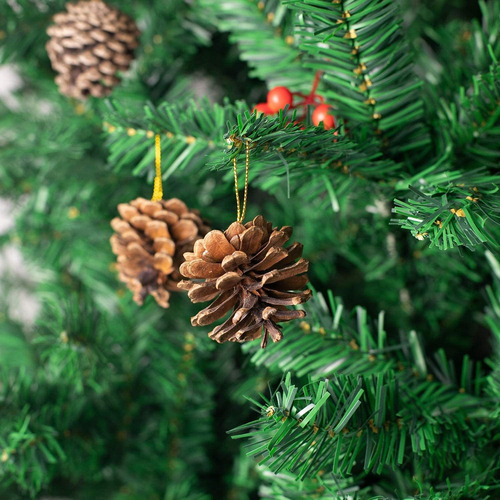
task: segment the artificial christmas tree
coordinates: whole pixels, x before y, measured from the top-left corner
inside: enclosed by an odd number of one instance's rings
[[[88,99],[83,106],[59,93],[45,48],[48,27],[65,2],[0,1],[0,58],[12,63],[24,85],[0,102],[0,194],[12,203],[15,220],[0,237],[3,257],[22,250],[24,262],[0,267],[0,497],[85,499],[274,498],[496,499],[500,491],[500,318],[499,199],[500,1],[387,0],[220,0],[129,2],[109,1],[110,8],[120,8],[142,28],[136,63],[109,100]],[[291,226],[309,262],[307,291],[287,285],[286,294],[242,262],[234,271],[222,268],[225,257],[241,251],[236,235],[200,228],[200,238],[183,267],[192,297],[215,300],[218,280],[240,298],[219,319],[228,340],[251,340],[262,320],[299,317],[281,324],[283,338],[261,350],[259,341],[213,343],[208,325],[192,327],[190,317],[209,319],[183,293],[170,294],[168,310],[147,299],[140,308],[116,277],[116,259],[108,245],[117,206],[160,184],[151,139],[161,136],[163,177],[169,193],[200,212],[216,228],[231,228],[233,217],[234,166],[252,158],[248,176],[248,224],[239,212],[237,230],[274,234],[257,214],[262,214],[288,237]],[[125,222],[133,207],[127,204],[115,240],[133,231],[144,250],[145,264],[154,270],[154,238]],[[136,287],[139,295],[174,277],[168,258],[160,256],[165,275]],[[286,88],[293,97],[271,110],[265,101],[271,89]],[[128,284],[137,274],[125,244],[118,247]],[[284,248],[285,240],[268,255],[299,258],[297,247]],[[271,314],[258,299],[291,301]],[[258,266],[269,264],[256,248],[244,253]],[[331,106],[322,120],[313,114],[321,105]],[[299,284],[305,285],[305,267],[300,267]],[[158,202],[139,201],[146,211]],[[256,301],[251,286],[263,291]]]

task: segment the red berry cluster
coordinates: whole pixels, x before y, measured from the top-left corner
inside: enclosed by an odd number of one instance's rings
[[[323,127],[328,130],[336,127],[334,116],[331,114],[332,106],[324,103],[324,98],[315,93],[319,82],[320,73],[317,73],[311,91],[308,95],[297,92],[291,92],[287,87],[281,86],[275,87],[268,92],[267,97],[267,102],[263,103],[258,103],[252,110],[267,115],[272,115],[284,109],[288,105],[290,109],[301,109],[302,113],[295,123],[301,122],[305,119],[308,105],[316,106],[312,116],[313,125],[318,126],[323,122]],[[293,98],[299,98],[295,103]]]

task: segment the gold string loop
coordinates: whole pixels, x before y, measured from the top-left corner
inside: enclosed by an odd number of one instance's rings
[[[237,159],[235,156],[233,159],[233,167],[235,186],[235,190],[237,209],[237,222],[242,223],[244,220],[246,212],[247,204],[248,187],[249,167],[250,141],[251,140],[247,139],[245,141],[246,152],[245,167],[245,177],[244,192],[243,205],[242,210],[240,201],[238,181],[237,163]],[[238,139],[230,139],[235,143],[240,142],[240,146],[242,141]]]
[[[160,135],[156,133],[155,138],[155,163],[156,175],[154,179],[154,185],[153,194],[151,200],[154,201],[158,201],[162,200],[163,196],[162,182],[161,165],[161,150]]]

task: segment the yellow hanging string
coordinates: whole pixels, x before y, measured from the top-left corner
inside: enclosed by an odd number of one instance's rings
[[[243,208],[241,211],[238,182],[237,163],[236,157],[233,158],[233,168],[235,184],[235,191],[237,207],[237,222],[242,223],[244,219],[246,211],[247,203],[248,186],[249,166],[249,153],[250,151],[249,140],[245,140],[246,150],[245,174],[244,195],[243,204]]]
[[[154,187],[153,194],[151,200],[154,201],[158,201],[162,200],[163,196],[162,184],[161,163],[161,152],[160,135],[156,133],[155,138],[155,161],[156,175],[154,181]]]

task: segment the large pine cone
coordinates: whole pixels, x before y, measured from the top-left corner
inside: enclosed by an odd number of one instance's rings
[[[181,278],[179,267],[185,252],[191,251],[196,240],[203,237],[209,230],[196,210],[191,210],[179,199],[162,200],[153,202],[142,198],[138,198],[127,204],[119,204],[117,208],[122,218],[116,217],[111,222],[111,226],[117,232],[110,239],[113,252],[118,256],[117,263],[120,280],[126,283],[129,289],[134,293],[133,298],[140,306],[148,294],[152,295],[161,307],[167,308],[170,295],[168,291],[178,291],[177,284]]]
[[[269,334],[274,342],[281,340],[282,332],[277,323],[304,317],[304,310],[290,310],[286,307],[302,303],[310,298],[310,290],[299,291],[308,283],[308,261],[301,258],[303,246],[299,243],[283,248],[293,232],[291,227],[274,228],[261,215],[244,225],[235,221],[225,232],[213,230],[195,243],[193,252],[184,254],[185,261],[180,268],[181,275],[193,279],[181,281],[178,286],[189,291],[188,295],[193,303],[217,299],[191,319],[193,326],[208,325],[223,317],[234,307],[234,310],[228,319],[209,333],[210,338],[219,342],[231,341],[244,342],[259,338],[264,330],[261,346],[266,347]]]
[[[109,94],[111,90],[120,80],[116,75],[118,71],[127,71],[133,58],[133,51],[138,45],[139,32],[133,20],[124,14],[99,0],[65,4],[68,12],[57,13],[53,19],[55,24],[46,29],[51,38],[47,43],[46,48],[54,70],[60,74],[55,79],[62,94],[79,99],[84,99],[91,95],[95,97],[102,97]]]

